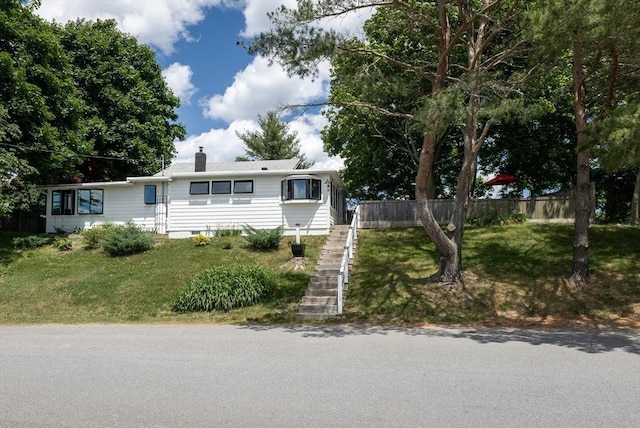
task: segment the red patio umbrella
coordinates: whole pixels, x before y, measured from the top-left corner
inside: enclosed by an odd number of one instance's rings
[[[500,185],[504,185],[511,184],[517,181],[519,179],[515,176],[514,176],[506,174],[498,174],[497,176],[485,182],[484,185],[489,186]]]

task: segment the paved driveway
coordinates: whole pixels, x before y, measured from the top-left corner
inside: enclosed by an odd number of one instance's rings
[[[640,427],[640,334],[628,332],[579,332],[552,330],[478,330],[287,326],[170,326],[107,325],[0,327],[0,427],[457,427],[545,427],[549,426],[602,427]]]

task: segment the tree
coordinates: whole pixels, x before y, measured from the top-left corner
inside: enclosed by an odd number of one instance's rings
[[[238,156],[235,161],[272,160],[298,158],[300,159],[300,167],[306,169],[313,164],[306,161],[304,155],[300,155],[300,144],[296,131],[290,131],[288,124],[280,121],[276,111],[268,111],[266,117],[259,115],[258,120],[260,130],[256,131],[236,132],[236,134],[246,145],[246,151],[245,156]]]
[[[71,71],[67,56],[57,36],[55,27],[36,16],[19,2],[5,0],[0,5],[0,119],[2,126],[0,141],[5,152],[20,162],[10,162],[16,170],[4,171],[4,174],[18,175],[14,179],[27,183],[46,183],[57,177],[71,178],[85,148],[78,131],[78,121],[82,103],[70,77]]]
[[[421,42],[420,37],[431,32],[422,22],[414,22],[415,29],[407,30],[406,18],[401,11],[394,8],[381,8],[364,25],[365,40],[349,40],[349,49],[337,52],[332,58],[332,78],[327,111],[329,122],[323,133],[324,148],[331,154],[341,155],[345,160],[345,169],[341,172],[351,195],[371,199],[398,198],[415,198],[415,180],[425,128],[422,123],[428,121],[420,116],[420,106],[431,90],[430,80],[419,73],[407,72],[392,61],[375,61],[360,52],[371,49],[389,58],[401,59],[403,63],[418,63],[434,57],[434,45]],[[455,188],[456,177],[447,176],[451,164],[459,161],[453,150],[460,139],[449,132],[447,136],[451,141],[456,137],[456,144],[437,144],[432,173],[427,182],[427,199],[433,199],[445,189],[441,184],[448,179],[446,188]]]
[[[516,93],[510,80],[517,79],[523,70],[511,62],[519,53],[524,41],[519,26],[520,8],[525,6],[519,1],[495,0],[419,1],[299,0],[297,9],[280,8],[271,16],[275,29],[256,38],[249,47],[250,52],[263,54],[282,63],[291,74],[310,75],[320,60],[334,56],[339,51],[357,53],[371,59],[370,64],[387,63],[404,73],[412,74],[428,81],[430,87],[423,89],[420,107],[407,118],[421,118],[423,134],[415,181],[415,198],[422,203],[421,220],[426,232],[441,256],[440,270],[436,277],[443,282],[460,283],[462,267],[462,240],[471,184],[475,175],[476,158],[492,127],[507,112],[516,109],[525,112],[523,106],[507,100]],[[407,59],[378,50],[374,44],[355,44],[336,31],[326,30],[313,25],[328,17],[335,17],[354,10],[374,6],[380,11],[386,8],[395,10],[406,31],[412,32],[415,46],[423,55]],[[458,170],[454,211],[446,232],[442,230],[429,209],[428,188],[438,145],[446,131],[452,125],[463,129],[462,163]],[[370,108],[379,113],[396,116],[393,106],[374,103]],[[393,82],[394,74],[381,76]]]
[[[633,188],[629,221],[632,225],[640,226],[640,125],[640,99],[635,95],[626,99],[606,118],[595,127],[594,134],[599,141],[595,146],[594,150],[599,162],[607,171],[616,172],[627,170],[635,172],[635,184]]]
[[[170,160],[175,153],[174,140],[184,138],[185,130],[182,125],[175,123],[177,116],[175,110],[179,105],[179,99],[173,95],[162,77],[160,67],[156,61],[154,52],[148,46],[139,44],[136,39],[119,31],[114,20],[92,22],[79,20],[67,24],[60,32],[61,42],[70,58],[74,83],[80,91],[85,107],[82,113],[81,128],[91,156],[82,163],[80,170],[84,181],[118,180],[130,175],[148,175],[157,172],[161,166],[161,159]]]
[[[0,5],[0,155],[3,159],[0,163],[0,203],[5,211],[34,202],[34,185],[67,182],[81,178],[90,181],[123,178],[127,175],[154,174],[160,167],[160,156],[170,159],[175,150],[174,139],[184,137],[184,128],[174,122],[178,99],[172,95],[162,77],[153,52],[117,30],[113,21],[90,23],[80,21],[63,27],[44,21],[31,11],[40,2],[31,2],[27,7],[20,0],[1,0]]]
[[[631,88],[623,83],[638,73],[637,61],[640,45],[640,5],[632,0],[613,1],[609,0],[596,1],[586,0],[540,0],[532,10],[532,27],[537,45],[549,59],[549,63],[555,65],[558,61],[569,60],[572,72],[571,89],[573,94],[577,152],[576,208],[574,234],[573,261],[571,279],[578,283],[586,283],[589,278],[589,220],[591,212],[590,146],[589,129],[608,117]]]

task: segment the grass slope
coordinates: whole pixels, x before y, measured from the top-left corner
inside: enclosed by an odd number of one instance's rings
[[[400,323],[423,323],[480,322],[494,324],[560,324],[589,322],[640,326],[640,229],[621,226],[593,226],[590,230],[592,282],[586,286],[579,287],[566,281],[572,262],[573,227],[566,224],[527,224],[484,228],[472,227],[466,228],[463,252],[466,292],[440,285],[427,278],[437,270],[438,254],[421,228],[374,230],[362,231],[346,307],[349,320],[356,321]]]
[[[74,238],[74,249],[69,252],[62,252],[51,246],[33,250],[12,250],[11,241],[15,234],[0,233],[0,323],[40,323],[153,322],[173,323],[190,322],[279,322],[292,321],[299,302],[308,284],[313,267],[323,241],[322,237],[305,238],[308,261],[304,270],[294,270],[291,262],[291,252],[284,239],[278,251],[268,252],[252,251],[242,237],[223,238],[232,242],[232,249],[222,249],[222,238],[214,238],[210,246],[196,247],[190,239],[159,241],[153,249],[145,253],[123,257],[111,257],[102,251],[84,249],[79,238]],[[214,265],[257,264],[268,267],[276,276],[277,284],[270,299],[259,305],[223,313],[176,314],[170,311],[169,304],[179,289],[185,286],[188,280],[200,272]]]
[[[342,322],[391,323],[474,323],[519,325],[580,323],[605,323],[640,327],[640,229],[620,226],[594,226],[590,229],[592,282],[585,287],[578,287],[566,281],[571,266],[573,230],[571,225],[545,224],[520,225],[482,228],[468,227],[465,234],[464,259],[466,291],[440,285],[428,279],[437,269],[438,255],[421,228],[361,230]],[[250,249],[242,237],[231,238],[233,249],[223,250],[221,240],[214,239],[210,246],[196,247],[191,240],[162,240],[148,253],[124,257],[111,257],[99,250],[85,250],[76,238],[72,252],[61,252],[53,247],[15,251],[10,246],[14,234],[0,233],[0,323],[51,323],[135,322],[156,323],[268,323],[293,322],[298,303],[303,296],[324,238],[306,237],[308,261],[304,270],[294,270],[289,249],[284,241],[276,252],[257,252]],[[190,278],[212,266],[248,263],[265,266],[276,275],[277,284],[271,297],[261,304],[224,313],[175,314],[169,310],[169,303]]]

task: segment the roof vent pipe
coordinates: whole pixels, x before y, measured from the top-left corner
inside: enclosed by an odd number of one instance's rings
[[[206,155],[203,151],[203,147],[199,147],[199,151],[195,155],[195,172],[205,172],[206,170]]]

